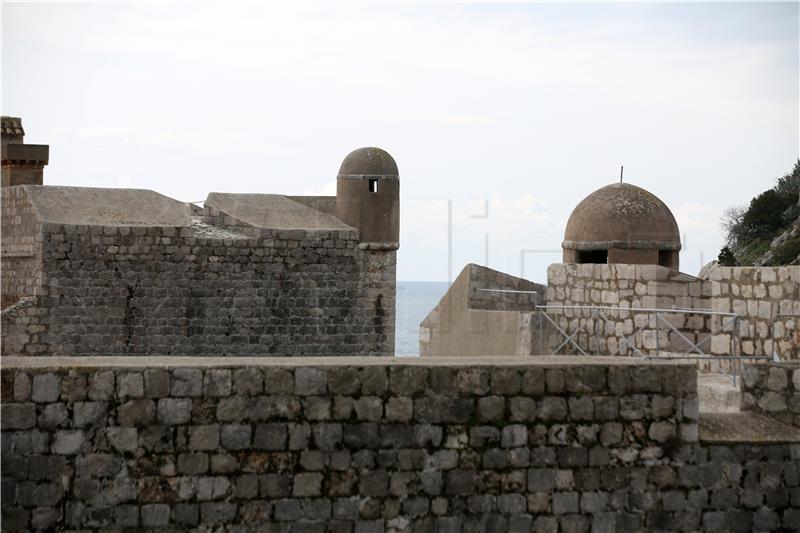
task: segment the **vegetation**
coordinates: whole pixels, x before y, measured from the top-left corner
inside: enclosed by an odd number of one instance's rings
[[[800,233],[800,207],[797,202],[800,191],[800,160],[798,160],[792,172],[778,179],[775,186],[753,198],[748,206],[733,206],[725,212],[722,223],[726,238],[727,244],[720,253],[718,260],[720,264],[731,266],[736,265],[755,265],[759,264],[774,265],[789,264],[797,261],[800,254],[800,235],[794,233]]]
[[[724,266],[737,266],[737,263],[734,254],[728,246],[724,246],[720,252],[718,257],[718,261],[719,265]]]

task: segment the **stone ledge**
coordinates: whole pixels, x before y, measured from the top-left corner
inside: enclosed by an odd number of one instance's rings
[[[712,444],[767,444],[800,443],[800,429],[779,422],[769,417],[751,412],[743,412],[739,413],[701,413],[699,423],[699,437],[701,442]]]
[[[95,368],[152,368],[191,367],[214,368],[247,367],[300,367],[304,366],[323,367],[377,366],[486,367],[508,366],[517,367],[636,366],[661,366],[694,367],[694,365],[672,361],[650,361],[624,357],[541,356],[527,357],[452,357],[433,358],[424,357],[360,356],[300,357],[245,357],[161,356],[150,355],[146,356],[86,356],[64,357],[17,357],[5,356],[0,359],[0,364],[4,369]]]

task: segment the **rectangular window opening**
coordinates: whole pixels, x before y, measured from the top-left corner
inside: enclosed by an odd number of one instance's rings
[[[370,178],[369,181],[369,192],[376,193],[378,192],[378,181],[380,181],[376,178]]]
[[[578,251],[577,263],[586,264],[586,263],[605,264],[608,262],[608,250],[590,250],[586,251]]]

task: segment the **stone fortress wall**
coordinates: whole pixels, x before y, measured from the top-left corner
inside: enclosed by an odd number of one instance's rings
[[[482,355],[532,355],[537,344],[535,328],[531,327],[535,305],[544,300],[545,286],[474,264],[468,264],[439,303],[420,324],[420,355],[457,356]]]
[[[785,364],[745,369],[745,412],[715,416],[700,414],[695,365],[620,357],[553,357],[402,359],[387,357],[274,357],[278,355],[387,355],[393,352],[395,262],[399,228],[397,167],[385,151],[369,148],[355,151],[343,163],[337,180],[347,195],[302,198],[211,193],[202,211],[149,191],[18,186],[4,188],[2,269],[31,282],[3,284],[3,355],[1,372],[2,531],[79,531],[200,530],[369,533],[515,531],[784,531],[800,528],[800,428],[778,422],[796,422],[798,373]],[[544,300],[545,287],[471,264],[445,309],[465,311],[446,333],[469,350],[503,340],[518,354],[530,355],[536,342],[528,309]],[[656,304],[686,304],[686,298],[705,298],[708,285],[674,275],[626,269],[599,269],[600,287],[572,272],[586,290],[554,291],[555,297],[610,302],[614,285],[623,301],[656,297]],[[4,186],[31,177],[6,163],[4,154]],[[468,326],[476,336],[460,339],[459,329]],[[527,294],[482,292],[499,287]]]
[[[206,235],[203,228],[99,226],[44,224],[43,228],[41,284],[37,299],[13,316],[4,313],[4,353],[32,355],[250,355],[393,354],[395,252],[369,253],[358,248],[357,231],[260,230],[258,238],[231,232],[221,235]]]
[[[0,276],[0,305],[4,309],[16,303],[22,298],[34,296],[36,287],[41,286],[41,244],[37,242],[37,218],[33,208],[22,188],[4,188],[0,201],[3,219],[10,223],[2,225],[2,239],[0,243],[0,261],[2,261],[2,276]]]
[[[800,447],[777,440],[760,445],[703,440],[699,419],[695,365],[600,358],[578,362],[569,358],[496,359],[492,362],[449,358],[412,361],[380,358],[288,359],[91,358],[8,359],[2,370],[3,531],[75,529],[85,530],[216,527],[286,531],[656,531],[722,531],[791,530],[800,524]]]
[[[677,351],[687,346],[685,340],[667,327],[656,328],[656,319],[653,313],[637,312],[636,308],[652,309],[657,308],[708,309],[711,286],[708,282],[656,265],[596,264],[552,264],[548,269],[547,305],[562,306],[595,306],[630,309],[632,311],[565,309],[553,308],[546,311],[562,329],[569,333],[580,331],[574,339],[587,353],[611,355],[637,355],[631,346],[643,354],[653,354],[657,351]],[[702,315],[690,315],[675,314],[668,317],[672,325],[692,342],[697,343],[709,335],[709,318]],[[566,340],[551,328],[544,345],[553,349]],[[575,353],[575,346],[566,346],[568,353]]]
[[[711,270],[708,277],[712,284],[712,310],[737,313],[743,319],[739,322],[742,353],[748,355],[771,355],[774,351],[784,360],[800,360],[800,266],[784,266],[780,267],[716,267]],[[718,354],[724,353],[722,349],[734,333],[728,323],[715,325],[715,331],[719,331],[719,336],[712,340],[712,352]]]
[[[281,195],[210,193],[202,210],[151,191],[131,189],[91,188],[16,184],[3,188],[2,235],[2,354],[8,355],[60,356],[103,355],[390,355],[394,354],[396,254],[399,228],[399,184],[397,167],[390,155],[377,148],[357,149],[345,158],[337,180],[346,184],[345,192],[337,189],[337,197],[312,197],[299,202]],[[360,226],[350,226],[337,217],[339,204]]]
[[[685,352],[691,345],[662,321],[667,320],[690,341],[696,343],[707,353],[726,356],[737,352],[744,355],[771,356],[774,349],[782,360],[800,359],[800,266],[770,267],[713,267],[705,279],[697,278],[655,265],[633,265],[553,264],[548,269],[547,305],[586,305],[631,308],[631,311],[600,310],[606,321],[594,316],[591,310],[547,309],[560,327],[569,333],[580,330],[575,339],[583,349],[592,354],[632,355],[631,344],[644,354],[663,352]],[[734,320],[730,317],[685,313],[661,314],[662,323],[657,329],[654,313],[635,312],[635,308],[692,309],[738,314],[738,334],[734,334]],[[553,350],[565,338],[551,329],[546,339],[546,346]],[[574,353],[576,349],[570,345],[567,353]]]

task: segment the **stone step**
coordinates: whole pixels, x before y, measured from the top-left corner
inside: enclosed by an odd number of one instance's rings
[[[740,412],[741,393],[739,383],[735,387],[731,376],[727,374],[705,373],[698,373],[698,392],[700,412],[707,413],[733,413]]]

